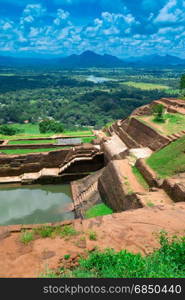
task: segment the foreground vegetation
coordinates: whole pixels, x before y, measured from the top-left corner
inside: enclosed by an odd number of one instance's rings
[[[91,218],[95,217],[100,216],[111,214],[113,213],[113,210],[106,205],[107,204],[102,203],[100,204],[95,205],[86,211],[85,216],[87,218]]]
[[[20,240],[23,244],[27,244],[39,237],[42,238],[54,238],[57,236],[61,236],[59,237],[65,238],[76,235],[78,233],[72,225],[56,226],[47,226],[43,225],[43,226],[36,228],[30,231],[23,231],[21,235]]]
[[[169,177],[174,175],[178,173],[185,172],[185,152],[184,154],[185,148],[185,136],[183,136],[183,137],[170,144],[164,148],[152,154],[147,160],[147,162],[152,169],[157,172],[158,175],[162,178]]]
[[[102,252],[97,250],[88,254],[87,258],[82,257],[79,261],[79,266],[72,269],[73,270],[62,268],[56,273],[52,272],[48,272],[43,277],[65,277],[86,278],[90,277],[99,278],[184,278],[185,274],[185,237],[178,238],[174,237],[170,240],[165,232],[161,232],[160,239],[160,248],[147,256],[143,256],[140,254],[134,254],[125,250],[116,253],[113,249],[108,249]]]

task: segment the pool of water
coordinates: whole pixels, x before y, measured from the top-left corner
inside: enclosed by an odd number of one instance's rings
[[[65,220],[70,219],[74,219],[74,213],[67,210],[72,202],[72,199],[70,185],[43,185],[4,187],[0,186],[0,225],[27,224],[40,224],[50,222],[56,222]]]

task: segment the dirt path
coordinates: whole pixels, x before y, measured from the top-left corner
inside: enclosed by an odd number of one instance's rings
[[[36,240],[31,242],[26,246],[20,242],[20,232],[12,233],[8,233],[7,228],[3,227],[0,228],[0,277],[37,277],[48,269],[56,268],[61,265],[60,261],[66,254],[70,254],[72,258],[78,254],[88,250],[92,250],[95,245],[101,249],[108,248],[113,248],[118,251],[122,249],[126,249],[135,253],[139,252],[143,254],[149,253],[155,248],[159,246],[156,236],[162,230],[168,231],[170,235],[179,234],[184,235],[185,227],[185,202],[172,205],[152,207],[143,208],[97,218],[85,220],[81,223],[78,219],[74,221],[75,228],[80,232],[77,236],[71,237],[67,240],[57,237],[53,239],[49,238]],[[97,240],[93,241],[89,239],[89,231],[95,232],[97,236]]]

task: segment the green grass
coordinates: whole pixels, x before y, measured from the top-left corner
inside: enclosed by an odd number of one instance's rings
[[[31,241],[32,241],[38,236],[41,238],[54,238],[57,236],[59,236],[63,238],[73,236],[77,234],[78,233],[72,225],[66,225],[62,226],[42,226],[38,228],[34,229],[30,231],[26,231],[22,233],[20,240],[22,243],[27,244]]]
[[[156,250],[151,254],[147,256],[142,256],[140,253],[134,254],[125,250],[116,253],[113,249],[107,249],[103,251],[96,250],[89,253],[87,258],[81,258],[79,261],[79,266],[75,267],[71,270],[65,269],[58,270],[57,275],[53,272],[49,272],[42,277],[77,278],[151,278],[185,278],[185,237],[176,238],[175,236],[170,239],[165,232],[161,232],[160,237],[160,248]]]
[[[131,81],[127,81],[129,82],[125,82],[121,83],[129,86],[132,87],[133,87],[144,90],[153,90],[157,89],[160,90],[165,89],[169,89],[169,86],[159,84],[151,83],[137,82]]]
[[[183,136],[183,137],[170,144],[164,148],[158,151],[153,153],[146,161],[151,168],[162,178],[169,177],[181,172],[185,172],[185,136]]]
[[[20,133],[17,134],[12,136],[2,135],[0,135],[0,139],[9,139],[9,140],[22,138],[25,139],[27,138],[50,137],[54,135],[59,135],[76,136],[88,135],[92,135],[92,131],[90,130],[81,130],[73,131],[65,130],[64,132],[56,134],[57,133],[46,133],[44,134],[39,132],[39,127],[38,123],[32,124],[33,123],[30,123],[26,124],[13,124],[7,125],[14,128],[20,130]]]
[[[20,240],[22,243],[27,244],[33,240],[34,238],[34,236],[32,232],[26,231],[22,233]]]
[[[19,140],[21,141],[16,140],[18,141],[14,140],[16,141],[12,140],[14,141],[9,141],[8,144],[9,145],[25,144],[53,144],[57,141],[53,139],[54,140]]]
[[[149,186],[145,179],[138,169],[137,167],[133,166],[132,169],[133,173],[138,181],[145,189],[149,189]]]
[[[39,228],[35,229],[34,233],[38,235],[42,238],[53,237],[57,236],[66,237],[72,236],[77,234],[76,230],[75,229],[72,225],[66,225],[64,226],[43,226]]]
[[[89,239],[95,241],[97,240],[97,236],[96,232],[92,231],[90,231],[89,234]]]
[[[90,143],[95,139],[97,138],[94,136],[92,137],[86,137],[82,138],[83,143]]]
[[[0,152],[5,154],[12,155],[25,154],[34,153],[47,152],[59,150],[63,149],[67,149],[70,147],[59,147],[55,148],[51,148],[35,149],[17,149],[5,150],[1,150]]]
[[[98,204],[92,207],[86,211],[85,216],[87,218],[92,218],[97,216],[101,216],[111,214],[113,213],[113,210],[106,205],[102,203],[103,204]]]
[[[164,134],[164,135],[168,135],[179,132],[183,130],[185,130],[185,115],[183,115],[176,113],[166,113],[164,116],[164,118],[165,122],[162,122],[156,121],[153,115],[151,116],[137,117],[139,120],[148,126],[152,128],[158,132]]]

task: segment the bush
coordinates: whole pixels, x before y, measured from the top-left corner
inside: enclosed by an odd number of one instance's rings
[[[18,131],[18,130],[14,128],[7,125],[1,125],[0,128],[0,134],[7,135],[11,136],[16,134]]]
[[[45,133],[50,132],[59,133],[64,131],[64,129],[63,124],[60,123],[53,120],[46,119],[46,120],[41,121],[39,124],[39,129],[40,133]]]

